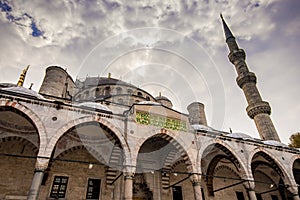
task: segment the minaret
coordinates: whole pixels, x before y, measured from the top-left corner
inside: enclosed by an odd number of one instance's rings
[[[223,25],[226,41],[230,51],[228,57],[230,61],[235,67],[238,75],[236,80],[238,85],[243,91],[245,96],[248,103],[246,110],[249,117],[254,120],[258,131],[262,140],[275,140],[281,142],[275,128],[270,117],[271,112],[271,108],[268,102],[263,101],[257,88],[256,85],[257,78],[253,72],[250,72],[245,61],[246,55],[244,50],[239,48],[234,37],[226,23],[223,18],[221,13],[221,17]]]
[[[29,64],[23,71],[20,75],[17,85],[17,86],[21,87],[19,86],[23,86],[24,80],[25,80],[26,74],[29,68]]]

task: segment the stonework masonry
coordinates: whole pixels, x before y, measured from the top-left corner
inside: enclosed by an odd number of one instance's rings
[[[235,66],[238,74],[237,83],[244,92],[248,103],[247,112],[249,117],[255,121],[261,139],[254,138],[244,133],[229,133],[208,127],[203,104],[199,102],[192,102],[187,108],[188,114],[172,109],[172,102],[166,97],[160,95],[156,98],[146,91],[131,84],[111,77],[88,77],[84,80],[73,80],[63,67],[53,66],[48,68],[39,94],[26,88],[12,84],[0,84],[0,200],[53,200],[57,199],[66,200],[96,199],[107,200],[211,200],[226,199],[249,200],[291,200],[299,200],[300,170],[300,151],[281,143],[270,118],[271,110],[269,103],[263,101],[257,88],[255,74],[249,71],[245,61],[246,53],[237,44],[231,32],[223,19],[226,41],[230,50],[229,59]]]

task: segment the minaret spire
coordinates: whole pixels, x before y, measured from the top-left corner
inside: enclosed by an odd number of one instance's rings
[[[262,100],[262,98],[256,86],[256,82],[257,80],[256,75],[252,72],[250,72],[245,61],[246,55],[245,51],[239,48],[236,42],[235,38],[230,30],[221,14],[220,16],[222,20],[225,36],[226,42],[229,48],[230,52],[228,56],[230,61],[235,67],[238,75],[236,80],[238,85],[243,91],[245,96],[248,103],[246,110],[249,117],[254,120],[258,131],[262,140],[273,140],[280,141],[279,137],[274,126],[270,117],[271,112],[271,108],[268,102]]]
[[[225,33],[225,37],[226,41],[230,38],[236,39],[235,38],[231,31],[227,25],[223,17],[222,13],[220,13],[220,16],[222,20],[224,32]]]
[[[17,85],[18,86],[23,86],[24,81],[26,76],[26,74],[28,70],[30,65],[28,65],[23,71],[20,75]]]

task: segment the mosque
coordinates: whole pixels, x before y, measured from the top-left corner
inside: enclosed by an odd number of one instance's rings
[[[172,109],[172,103],[168,98],[161,95],[155,97],[146,91],[131,84],[111,77],[88,77],[84,80],[75,80],[60,66],[51,66],[47,68],[43,82],[38,92],[22,87],[28,68],[23,71],[17,84],[0,83],[0,199],[21,200],[21,199],[36,200],[68,199],[72,200],[89,199],[100,200],[216,200],[220,199],[233,200],[299,200],[300,168],[300,150],[290,148],[281,142],[270,117],[271,109],[269,103],[263,100],[256,86],[256,75],[250,71],[245,61],[245,51],[239,48],[235,38],[222,17],[222,21],[229,52],[229,60],[235,67],[237,74],[237,84],[244,92],[248,105],[246,109],[248,116],[253,119],[260,135],[260,140],[243,133],[229,133],[213,129],[207,123],[203,103],[193,101],[187,108],[187,114]]]

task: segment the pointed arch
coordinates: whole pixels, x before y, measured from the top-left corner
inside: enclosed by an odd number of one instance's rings
[[[37,114],[35,114],[32,110],[27,107],[16,102],[4,100],[0,100],[0,107],[5,107],[12,108],[17,110],[26,116],[26,119],[29,119],[30,121],[36,129],[39,137],[39,145],[38,150],[39,148],[39,154],[45,150],[47,145],[47,133],[45,127],[43,123]]]
[[[204,174],[206,178],[207,182],[207,186],[208,192],[210,196],[214,196],[214,188],[213,183],[215,170],[218,164],[222,159],[226,159],[230,161],[236,168],[236,170],[240,173],[238,177],[242,180],[245,176],[249,178],[247,171],[247,170],[242,160],[233,149],[224,142],[220,140],[216,140],[218,141],[213,141],[208,143],[200,149],[199,153],[199,157],[200,161],[199,162],[201,169],[202,174]],[[202,172],[202,168],[206,165],[205,158],[204,160],[206,151],[220,151],[224,153],[222,154],[217,154],[212,157],[207,164],[207,168],[206,172]]]
[[[139,153],[141,148],[144,143],[150,140],[155,138],[159,138],[168,142],[173,145],[176,150],[180,155],[187,167],[187,169],[189,173],[193,173],[196,172],[195,166],[193,164],[193,158],[188,154],[187,150],[179,139],[179,137],[177,138],[175,138],[175,134],[165,129],[159,129],[161,130],[157,130],[149,137],[145,138],[141,141],[139,141],[139,147],[137,152]],[[175,155],[173,154],[172,154],[173,156]],[[169,159],[171,159],[170,156]]]
[[[248,163],[247,165],[250,169],[253,174],[252,168],[256,166],[252,166],[253,160],[256,155],[260,155],[261,156],[269,162],[268,165],[275,170],[277,174],[281,177],[286,185],[293,185],[293,183],[290,178],[291,176],[290,174],[284,166],[277,156],[274,155],[269,151],[262,147],[258,147],[250,152],[248,159]],[[280,159],[284,159],[283,157]]]
[[[95,116],[86,116],[71,121],[67,123],[57,131],[55,135],[51,138],[44,153],[45,156],[50,156],[56,144],[61,137],[72,128],[78,126],[82,124],[92,122],[96,122],[98,123],[107,129],[112,135],[112,136],[117,138],[120,143],[121,146],[124,151],[124,155],[126,156],[130,156],[129,152],[130,152],[128,145],[123,136],[123,135],[116,127],[103,117]]]
[[[227,154],[231,162],[232,160],[233,164],[235,164],[238,169],[242,174],[244,176],[250,177],[249,176],[249,172],[246,167],[245,163],[243,161],[232,147],[231,147],[224,142],[220,140],[212,140],[210,141],[205,143],[205,145],[202,145],[199,151],[198,152],[197,162],[199,166],[200,170],[201,170],[203,163],[204,154],[207,150],[212,149],[215,147]]]

